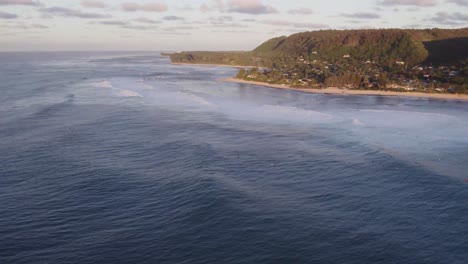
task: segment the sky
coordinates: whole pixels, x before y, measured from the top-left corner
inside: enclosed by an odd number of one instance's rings
[[[0,51],[113,51],[118,50],[155,51],[208,50],[251,50],[263,42],[273,37],[284,36],[299,32],[327,29],[417,28],[455,28],[468,27],[468,0],[188,0],[16,0],[0,0]]]

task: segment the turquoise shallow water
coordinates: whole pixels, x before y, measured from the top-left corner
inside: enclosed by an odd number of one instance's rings
[[[468,102],[366,96],[341,96],[306,94],[216,81],[221,78],[235,75],[236,69],[209,67],[173,66],[156,53],[0,53],[0,263],[450,263],[464,263],[468,257],[468,182]]]

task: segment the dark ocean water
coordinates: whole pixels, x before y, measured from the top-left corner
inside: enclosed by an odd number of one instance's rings
[[[156,53],[10,53],[0,55],[0,263],[378,263],[468,263],[468,102],[365,96],[338,96],[309,94],[221,82],[216,79],[235,75],[236,69],[211,67],[174,66]]]

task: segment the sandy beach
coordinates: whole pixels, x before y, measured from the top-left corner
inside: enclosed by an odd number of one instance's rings
[[[468,95],[460,94],[441,94],[433,93],[411,92],[382,91],[374,90],[358,90],[342,89],[333,87],[322,89],[317,89],[309,88],[307,89],[295,88],[285,85],[278,85],[252,81],[248,81],[235,78],[227,78],[223,79],[220,79],[220,81],[236,83],[240,83],[261,86],[270,88],[281,89],[293,90],[302,92],[323,94],[346,95],[364,95],[387,96],[409,97],[428,98],[440,99],[451,100],[459,100],[468,101]]]

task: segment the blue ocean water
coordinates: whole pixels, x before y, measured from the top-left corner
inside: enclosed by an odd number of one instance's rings
[[[156,53],[2,53],[0,57],[0,263],[388,263],[467,263],[468,253],[468,102],[394,97],[319,95],[222,82],[217,80],[235,75],[236,68],[175,66]]]

